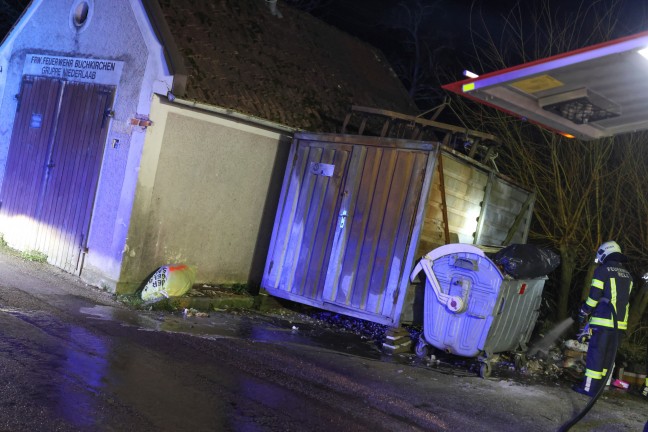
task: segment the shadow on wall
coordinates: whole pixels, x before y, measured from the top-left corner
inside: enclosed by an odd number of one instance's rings
[[[255,295],[259,293],[273,229],[281,191],[291,146],[289,142],[283,142],[277,148],[274,166],[273,166],[266,199],[253,255],[251,269],[248,281],[248,289],[251,295]]]

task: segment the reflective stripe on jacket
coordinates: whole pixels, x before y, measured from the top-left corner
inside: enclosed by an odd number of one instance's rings
[[[617,315],[618,329],[623,330],[627,330],[627,324],[629,308],[629,300],[633,285],[633,279],[629,271],[623,267],[622,262],[610,260],[595,269],[589,295],[582,308],[587,312],[591,314],[590,325],[605,327],[614,328],[614,323],[611,308],[613,306]],[[609,303],[601,302],[602,298],[609,299]]]

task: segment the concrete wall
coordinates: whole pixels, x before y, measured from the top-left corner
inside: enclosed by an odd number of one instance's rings
[[[252,119],[244,121],[205,107],[197,109],[155,97],[151,112],[154,125],[148,128],[140,168],[136,194],[117,292],[134,292],[160,265],[185,263],[197,267],[197,283],[223,284],[234,283],[259,283],[262,275],[292,135],[290,130]]]

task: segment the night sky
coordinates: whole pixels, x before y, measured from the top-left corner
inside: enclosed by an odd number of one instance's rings
[[[407,33],[402,29],[404,8],[398,4],[406,4],[411,12],[418,7],[426,8],[427,12],[419,29],[422,39],[435,54],[425,60],[423,67],[429,70],[426,76],[419,79],[418,86],[425,88],[414,98],[421,109],[438,104],[438,99],[444,97],[439,85],[463,79],[462,70],[468,69],[481,74],[502,68],[488,65],[479,58],[484,49],[476,39],[490,32],[498,41],[500,50],[507,51],[507,36],[501,37],[503,18],[519,5],[518,14],[522,21],[531,19],[530,10],[545,1],[557,21],[570,24],[576,21],[575,16],[579,7],[597,11],[588,15],[587,21],[595,21],[616,5],[618,12],[615,30],[607,40],[648,30],[648,1],[644,0],[310,0],[278,0],[279,7],[286,3],[309,5],[313,15],[377,47],[385,54],[407,88],[412,87],[407,77],[413,56]],[[29,0],[0,0],[0,38],[7,32]],[[574,41],[571,50],[603,41],[598,37],[592,37],[587,41],[588,22],[574,31],[580,41]],[[505,61],[507,67],[519,64],[534,58],[522,59],[512,51]],[[529,29],[533,23],[526,22],[522,28]],[[201,0],[219,2],[222,0]]]
[[[598,43],[648,30],[648,1],[642,0],[416,0],[309,0],[324,6],[310,11],[313,15],[379,48],[387,57],[407,89],[419,88],[411,95],[422,111],[440,104],[447,95],[440,86],[464,78],[462,72],[466,69],[481,74]],[[434,50],[434,54],[421,62],[421,69],[428,72],[420,77],[416,85],[411,84],[413,56],[407,33],[396,28],[402,22],[404,8],[398,4],[405,4],[412,10],[422,7],[428,10],[419,30],[429,50]],[[542,24],[536,26],[532,11],[547,3],[556,28],[573,26],[572,38],[567,49],[555,48],[537,50],[538,46],[544,47],[553,35],[541,34],[547,27]],[[529,46],[525,48],[525,58],[510,44],[511,30],[503,31],[505,19],[519,20]],[[503,60],[495,65],[489,61],[488,54],[479,39],[487,33],[493,36]],[[603,35],[595,31],[595,22],[606,22],[605,28],[614,27],[612,34]],[[535,37],[529,37],[530,29],[541,29]]]
[[[392,39],[393,33],[384,31],[392,22],[399,3],[418,4],[429,7],[436,7],[434,14],[427,19],[426,23],[429,33],[438,39],[439,43],[446,44],[452,47],[452,54],[470,64],[469,58],[475,48],[471,39],[471,19],[473,31],[481,32],[479,21],[483,21],[494,32],[501,28],[503,19],[518,3],[523,11],[544,0],[376,0],[321,0],[327,7],[313,11],[314,15],[339,28],[360,38],[389,53],[399,42]],[[590,1],[562,0],[546,0],[555,16],[570,21],[580,5],[598,5],[599,9],[606,10],[609,5],[617,4],[619,12],[614,38],[648,30],[648,0],[594,0]]]

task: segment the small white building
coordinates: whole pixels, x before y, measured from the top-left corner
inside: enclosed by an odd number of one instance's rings
[[[416,108],[380,53],[369,46],[305,14],[282,5],[270,10],[265,0],[225,0],[218,2],[193,2],[189,0],[34,0],[0,45],[0,231],[9,245],[21,250],[46,253],[49,262],[69,272],[79,274],[84,281],[117,292],[133,292],[161,265],[180,262],[197,266],[197,283],[256,283],[260,282],[293,132],[298,129],[316,132],[337,132],[351,104],[371,106],[413,114]]]

